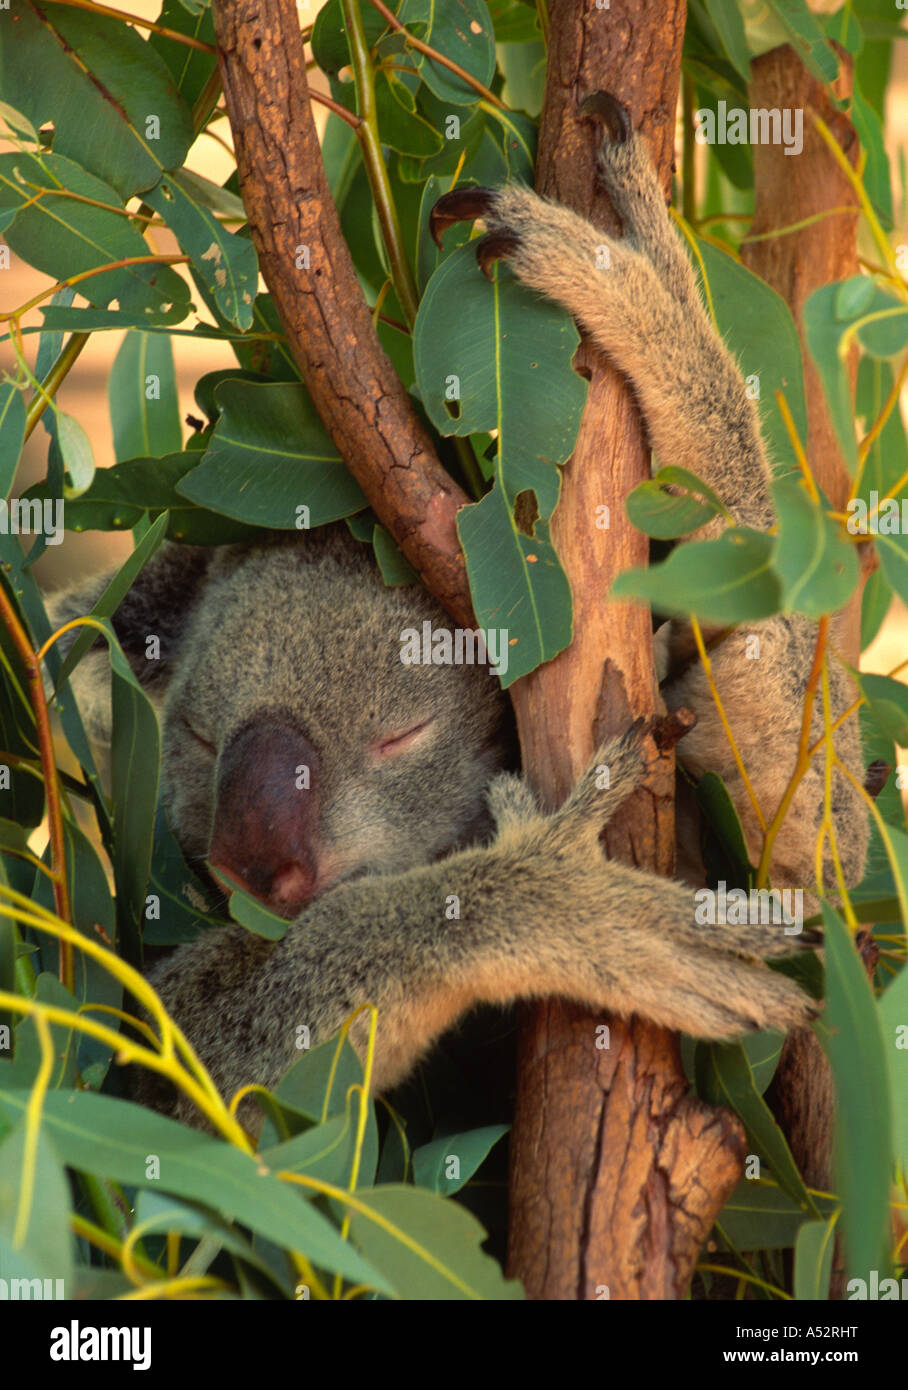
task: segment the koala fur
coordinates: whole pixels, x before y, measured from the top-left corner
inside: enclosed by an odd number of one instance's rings
[[[367,552],[340,526],[215,552],[169,547],[142,574],[114,620],[124,649],[162,706],[164,807],[187,856],[223,868],[293,922],[283,940],[269,943],[238,926],[209,931],[152,968],[151,981],[227,1096],[250,1081],[273,1087],[294,1059],[299,1025],[321,1042],[367,1001],[379,1007],[374,1085],[383,1090],[405,1077],[437,1037],[474,1005],[561,994],[597,1009],[642,1015],[701,1038],[730,1039],[749,1029],[799,1027],[813,1017],[813,1004],[792,981],[761,963],[808,943],[767,927],[696,926],[691,888],[604,860],[597,837],[643,774],[636,732],[601,747],[565,806],[545,816],[511,768],[508,703],[486,667],[403,665],[399,634],[428,618],[436,628],[451,626],[442,608],[423,590],[385,588]],[[714,486],[742,525],[771,525],[770,471],[756,413],[731,355],[711,326],[639,134],[604,140],[599,169],[625,230],[618,239],[524,187],[474,191],[491,238],[523,283],[564,305],[631,381],[660,462],[686,465]],[[711,652],[714,676],[761,806],[771,817],[794,767],[816,626],[795,615],[759,624],[760,660],[743,657],[747,631],[732,631]],[[678,751],[693,777],[715,770],[727,782],[755,858],[762,838],[698,661],[670,671],[662,688],[669,708],[687,704],[699,720]],[[815,887],[815,842],[823,812],[822,760],[804,777],[772,862],[774,886]],[[846,880],[860,878],[868,842],[864,808],[849,783],[833,778],[833,814]],[[93,652],[76,674],[77,694],[97,726],[106,721],[97,686],[107,658]],[[835,734],[838,754],[860,780],[864,773],[854,717]],[[831,703],[838,716],[855,698],[844,666],[830,661]],[[196,1123],[189,1104],[163,1100],[149,1077],[145,1097]],[[92,605],[89,593],[57,603],[59,621]],[[144,661],[145,637],[161,636],[162,661]],[[684,648],[684,625],[672,623],[668,648]],[[611,269],[596,269],[601,245],[610,247]],[[367,1028],[362,1018],[351,1036],[361,1046]],[[817,699],[813,736],[823,727]]]

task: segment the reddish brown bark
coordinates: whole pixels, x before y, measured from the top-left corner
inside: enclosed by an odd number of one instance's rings
[[[295,359],[322,420],[375,511],[426,583],[460,625],[474,623],[464,561],[455,529],[455,512],[469,500],[442,466],[396,372],[379,343],[345,243],[327,181],[312,112],[295,0],[214,0],[213,9],[221,75],[233,136],[242,194],[259,263]]]
[[[802,310],[807,299],[820,286],[859,274],[857,250],[858,199],[813,122],[814,113],[826,123],[854,167],[860,152],[856,131],[845,113],[836,109],[822,84],[812,77],[792,48],[785,45],[761,56],[751,66],[750,105],[804,110],[804,146],[799,157],[786,157],[782,146],[767,144],[755,146],[755,214],[749,238],[741,248],[744,262],[771,285],[789,303],[802,341],[808,416],[807,455],[814,475],[836,509],[843,510],[851,485],[827,411],[821,380],[803,342]],[[770,1098],[806,1182],[817,1189],[830,1190],[834,1098],[831,1072],[823,1050],[811,1030],[799,1030],[787,1039]],[[860,592],[834,621],[832,641],[847,661],[857,667],[860,653]],[[851,60],[842,52],[842,69],[834,90],[839,98],[851,94]],[[828,214],[782,236],[765,235],[824,214]]]
[[[638,1020],[609,1019],[610,1047],[596,1047],[601,1017],[556,1000],[527,1010],[521,1037],[517,1110],[512,1142],[510,1266],[532,1297],[551,1299],[599,1298],[674,1298],[684,1294],[699,1250],[743,1167],[743,1131],[735,1116],[688,1099],[675,1036]],[[525,768],[546,804],[561,801],[602,735],[658,708],[649,614],[642,608],[604,602],[610,583],[621,570],[647,560],[647,542],[626,520],[622,498],[649,473],[649,452],[639,414],[624,380],[585,342],[577,365],[590,375],[590,396],[551,529],[575,597],[575,636],[569,650],[516,685],[514,692]],[[610,9],[598,9],[593,0],[554,0],[536,187],[612,229],[617,225],[594,175],[598,129],[576,115],[583,97],[600,88],[618,95],[647,134],[667,191],[670,182],[685,0],[613,0]],[[649,785],[627,803],[605,839],[608,854],[667,875],[673,863],[673,760],[653,749]],[[610,530],[598,531],[594,521],[601,503],[610,506]]]

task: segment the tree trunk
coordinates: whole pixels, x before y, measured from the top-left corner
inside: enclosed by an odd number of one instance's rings
[[[808,418],[807,455],[813,474],[836,510],[843,511],[851,485],[827,411],[821,380],[804,345],[802,311],[807,298],[822,285],[858,275],[857,236],[859,200],[812,121],[814,112],[826,123],[854,167],[860,153],[857,135],[847,115],[835,108],[824,86],[809,73],[792,47],[785,45],[760,56],[751,66],[750,106],[804,110],[804,146],[799,157],[787,157],[781,145],[755,145],[755,214],[749,237],[742,246],[742,259],[789,303],[802,341]],[[834,1095],[829,1062],[812,1031],[804,1028],[788,1036],[769,1097],[806,1183],[813,1187],[830,1191]],[[860,591],[830,626],[833,643],[847,662],[856,667],[860,657]],[[851,92],[851,59],[839,49],[842,66],[834,94],[846,98]],[[826,211],[831,213],[785,234],[760,240],[749,239],[809,220]]]
[[[510,1268],[534,1299],[681,1298],[688,1284],[698,1252],[743,1169],[743,1130],[735,1116],[688,1098],[675,1035],[639,1020],[608,1019],[610,1046],[601,1048],[602,1017],[558,1000],[525,1009],[519,1053],[518,1097],[512,1141]],[[561,802],[603,735],[657,710],[650,618],[645,608],[604,601],[612,579],[625,568],[646,562],[648,542],[626,519],[622,498],[650,473],[650,454],[640,418],[626,382],[584,341],[576,365],[590,377],[590,393],[573,457],[567,467],[551,530],[574,595],[574,639],[568,650],[518,683],[513,690],[525,769],[542,800],[551,807]],[[604,10],[592,0],[553,0],[546,89],[541,126],[536,188],[611,229],[618,226],[594,174],[599,129],[576,116],[582,98],[599,88],[621,98],[648,137],[667,191],[669,187],[686,0],[615,0]],[[627,803],[604,840],[608,855],[667,875],[673,868],[673,759],[652,747],[649,784]],[[610,508],[610,530],[596,529],[597,508],[604,503]]]

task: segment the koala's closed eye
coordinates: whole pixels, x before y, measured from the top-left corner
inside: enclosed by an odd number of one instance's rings
[[[422,735],[426,733],[435,722],[434,715],[415,724],[401,732],[385,736],[373,741],[369,749],[377,760],[384,760],[394,757],[407,751],[420,741]]]

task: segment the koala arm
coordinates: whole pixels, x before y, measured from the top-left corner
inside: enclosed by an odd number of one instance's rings
[[[794,1027],[809,1021],[814,1005],[788,978],[764,967],[759,957],[788,955],[809,943],[767,927],[697,926],[690,890],[604,859],[597,840],[602,826],[642,776],[643,765],[636,733],[603,747],[563,808],[550,817],[539,814],[524,783],[508,775],[493,781],[488,799],[499,830],[494,842],[403,873],[351,881],[318,898],[294,922],[281,942],[271,944],[238,928],[214,931],[175,952],[148,977],[227,1097],[251,1080],[273,1087],[295,1058],[297,1029],[306,1024],[313,1043],[329,1038],[358,1007],[370,1002],[378,1007],[374,1085],[383,1091],[405,1076],[437,1037],[475,1004],[558,994],[603,1010],[640,1013],[668,1027],[724,1040],[753,1029]],[[351,1033],[362,1050],[369,1020],[360,1018]],[[142,1099],[161,1106],[150,1075]],[[193,1109],[181,1097],[175,1113],[190,1120]],[[597,787],[602,765],[609,767],[610,789]],[[456,894],[459,917],[445,915]]]
[[[690,468],[719,493],[737,523],[761,529],[772,526],[771,473],[754,401],[748,397],[737,364],[714,328],[698,290],[692,266],[671,223],[643,136],[631,129],[625,111],[611,98],[601,93],[590,101],[608,128],[599,154],[599,174],[623,225],[624,236],[613,237],[576,214],[522,187],[453,190],[435,206],[435,231],[460,218],[481,216],[490,231],[476,246],[480,264],[502,255],[522,282],[566,307],[632,384],[658,461]],[[713,677],[765,823],[772,819],[795,767],[805,692],[816,646],[817,624],[797,615],[779,615],[749,630],[737,629],[711,650]],[[752,862],[760,858],[763,831],[743,781],[701,665],[689,659],[667,679],[663,692],[670,707],[685,705],[696,711],[697,725],[678,749],[682,762],[696,778],[711,769],[725,780],[741,820]],[[816,882],[815,848],[824,812],[824,759],[820,753],[802,781],[776,845],[771,869],[774,886],[808,888]],[[837,770],[832,777],[831,816],[846,884],[860,880],[866,856],[869,823],[859,791]],[[857,719],[851,716],[834,735],[837,755],[860,784],[864,771]],[[833,721],[857,698],[852,680],[835,655],[829,655],[829,691]],[[692,645],[688,624],[672,621],[668,646],[689,651]],[[823,733],[823,697],[818,691],[812,712],[811,742]],[[828,843],[823,856],[823,886],[836,890]],[[721,523],[715,522],[698,535],[714,534]]]

